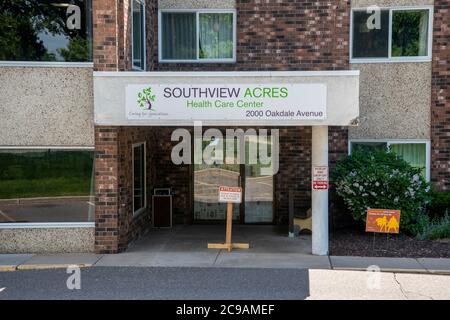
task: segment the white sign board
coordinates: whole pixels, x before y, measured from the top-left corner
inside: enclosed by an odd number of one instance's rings
[[[220,186],[219,189],[219,202],[226,203],[241,203],[242,199],[242,188],[238,187],[234,187]]]
[[[312,186],[313,190],[327,190],[328,188],[328,179],[329,181],[328,172],[328,166],[314,166],[313,169]]]
[[[147,83],[149,84],[127,84],[126,89],[126,119],[131,120],[145,120],[156,124],[163,120],[170,121],[196,120],[200,121],[215,120],[242,120],[251,122],[257,120],[273,121],[294,120],[326,120],[327,106],[327,86],[322,83],[241,84],[214,84],[210,85],[166,84]]]

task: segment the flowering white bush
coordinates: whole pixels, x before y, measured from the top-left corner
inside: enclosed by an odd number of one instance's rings
[[[338,162],[332,173],[332,176],[338,195],[342,197],[356,221],[365,221],[367,208],[394,209],[401,210],[401,230],[412,233],[420,215],[426,214],[425,207],[430,199],[430,186],[421,175],[421,169],[413,167],[393,153],[382,150],[364,149],[356,150],[349,156]]]

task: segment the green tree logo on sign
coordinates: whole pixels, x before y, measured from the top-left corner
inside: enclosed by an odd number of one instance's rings
[[[138,93],[138,98],[137,102],[140,108],[153,111],[157,111],[153,108],[153,101],[154,103],[156,98],[154,94],[152,94],[152,89],[151,87],[147,87],[142,90],[142,91]]]

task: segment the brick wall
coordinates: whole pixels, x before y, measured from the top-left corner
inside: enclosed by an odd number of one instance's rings
[[[230,64],[186,64],[158,63],[158,37],[157,0],[146,0],[147,33],[147,55],[148,70],[166,70],[171,71],[182,70],[197,71],[212,70],[256,70],[348,70],[348,42],[350,1],[335,0],[331,1],[320,0],[316,1],[306,0],[288,1],[270,0],[264,1],[236,0],[237,20],[237,62]],[[94,66],[97,71],[131,70],[131,13],[130,2],[126,0],[95,0],[93,5]]]
[[[312,131],[311,127],[289,127],[280,129],[280,138],[279,171],[275,178],[275,203],[277,222],[279,224],[285,224],[288,222],[289,210],[289,197],[294,196],[294,206],[295,212],[306,213],[306,211],[311,205],[311,139]]]
[[[117,23],[118,19],[118,5],[121,1],[111,0],[97,0],[92,2],[93,18],[93,54],[94,70],[107,71],[116,71],[118,66],[118,27]]]
[[[118,208],[119,200],[118,195],[119,191],[118,178],[119,157],[118,144],[118,140],[120,128],[116,127],[95,127],[95,188],[96,200],[95,213],[95,249],[97,253],[114,253],[118,251],[118,227],[119,229]]]
[[[119,156],[118,160],[119,164],[118,177],[118,231],[119,243],[118,250],[121,251],[125,250],[130,242],[137,238],[151,226],[151,210],[152,208],[151,197],[153,190],[156,172],[158,167],[155,162],[155,129],[151,127],[121,127],[119,132],[118,143]],[[133,212],[133,173],[132,152],[133,144],[141,142],[146,142],[146,187],[147,207],[145,211],[134,217]]]
[[[94,0],[92,6],[93,14],[93,62],[95,71],[124,71],[132,69],[131,40],[131,2],[128,0]]]
[[[132,27],[131,14],[131,1],[121,0],[123,1],[117,1],[118,9],[118,71],[132,70],[132,37],[131,33]]]
[[[144,232],[151,225],[151,195],[157,167],[154,162],[155,157],[153,151],[155,138],[154,134],[156,130],[150,127],[103,127],[97,126],[95,132],[96,157],[95,164],[95,176],[96,208],[95,221],[96,225],[95,238],[95,250],[99,253],[116,253],[125,250],[130,242]],[[132,164],[132,144],[146,141],[147,165],[147,210],[135,218],[132,211],[133,191]]]
[[[449,67],[450,55],[450,0],[434,0],[433,46],[432,77],[431,112],[431,178],[437,190],[446,191],[450,191],[450,94],[449,90],[450,86],[450,71]]]
[[[237,0],[237,62],[232,64],[166,64],[158,63],[157,0],[146,0],[147,32],[147,69],[151,71],[212,71],[321,70],[349,70],[348,49],[350,1],[282,1],[275,0],[259,1]],[[146,128],[96,127],[96,192],[97,196],[96,217],[96,252],[120,252],[150,224],[149,212],[134,221],[131,209],[131,144],[146,137],[152,144],[147,145],[148,155],[153,157],[148,162],[148,193],[154,187],[174,187],[174,223],[191,223],[191,168],[187,166],[176,166],[171,163],[170,152],[175,142],[169,141],[173,128]],[[289,189],[295,191],[295,207],[302,210],[310,206],[311,127],[306,127],[280,128],[280,169],[275,181],[277,223],[287,222]],[[131,70],[130,26],[131,22],[127,1],[97,0],[94,4],[94,60],[95,70]],[[347,129],[330,127],[330,165],[347,152]],[[151,203],[149,193],[148,197],[149,211]]]
[[[190,64],[158,63],[158,31],[157,10],[157,0],[147,1],[148,9],[147,13],[149,28],[147,33],[148,41],[153,49],[149,58],[149,66],[150,70],[187,71],[218,70],[240,71],[287,70],[348,70],[349,30],[349,23],[350,1],[335,0],[331,1],[320,0],[316,1],[307,0],[287,1],[269,0],[265,1],[241,0],[236,0],[237,20],[237,62],[233,64]]]
[[[172,149],[179,141],[171,142],[171,133],[177,128],[171,127],[157,127],[155,130],[155,147],[154,149],[156,162],[155,163],[157,169],[155,173],[155,179],[154,183],[157,188],[170,188],[173,195],[173,224],[183,224],[192,222],[191,217],[192,208],[191,207],[191,169],[190,165],[176,165],[172,163],[171,156]]]

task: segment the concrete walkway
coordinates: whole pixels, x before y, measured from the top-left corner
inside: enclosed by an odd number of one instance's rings
[[[81,267],[192,267],[229,268],[258,268],[336,270],[365,271],[369,269],[384,272],[450,275],[450,259],[428,258],[413,259],[409,258],[352,257],[348,256],[317,256],[302,254],[276,253],[263,253],[236,251],[230,253],[222,250],[215,250],[211,253],[197,252],[169,253],[150,257],[142,253],[130,252],[114,255],[78,254],[53,254],[49,255],[35,254],[0,254],[0,271],[8,271],[34,269],[66,268],[71,265],[77,265]]]
[[[450,274],[450,259],[422,258],[417,259],[407,258],[395,258],[336,256],[312,256],[311,251],[311,236],[302,236],[294,238],[287,238],[285,229],[273,226],[260,226],[256,227],[243,225],[233,226],[233,242],[250,242],[250,249],[235,250],[231,252],[215,249],[207,249],[207,243],[224,241],[224,226],[216,225],[194,225],[176,227],[169,230],[153,230],[139,240],[132,244],[125,253],[100,255],[92,254],[0,254],[0,271],[7,271],[31,269],[65,268],[70,265],[106,267],[198,267],[221,268],[257,268],[339,270],[364,271],[368,268],[385,272],[439,274]]]

